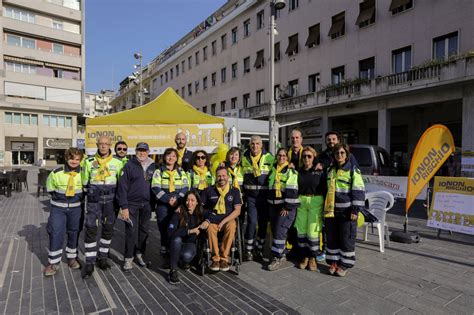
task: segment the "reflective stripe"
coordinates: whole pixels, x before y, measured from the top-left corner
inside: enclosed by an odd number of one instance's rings
[[[279,200],[267,200],[267,202],[271,204],[276,204],[274,205],[279,204],[283,204],[285,201],[281,199]]]
[[[341,257],[340,259],[341,261],[342,262],[346,264],[353,265],[355,265],[355,260],[351,260],[345,259]]]
[[[299,203],[299,199],[285,198],[285,201],[288,203]]]
[[[152,184],[151,187],[154,188],[161,188],[161,184],[157,183],[158,184]]]
[[[253,244],[254,240],[252,239],[248,240],[246,240],[247,244]]]
[[[108,253],[109,252],[109,248],[105,248],[101,247],[100,246],[99,251],[103,253]]]
[[[67,193],[66,192],[66,190],[57,189],[53,191],[63,194]],[[82,193],[82,189],[77,189],[76,188],[75,193]]]
[[[76,249],[72,249],[68,247],[66,247],[66,252],[71,253],[76,253]]]
[[[365,201],[361,201],[353,200],[352,203],[352,205],[357,206],[365,206]]]
[[[60,250],[54,251],[49,251],[48,255],[51,256],[56,256],[62,254],[63,250],[61,248]]]
[[[48,259],[49,264],[51,264],[51,265],[59,263],[61,261],[61,257],[53,259]]]
[[[305,247],[308,247],[308,244],[304,243],[297,243],[299,247],[303,247],[301,248]]]
[[[156,195],[157,199],[159,199],[166,194],[164,191],[160,191],[157,195],[157,197]]]
[[[252,250],[253,249],[253,245],[247,245],[246,248],[248,250]]]
[[[313,246],[309,247],[311,249],[309,250],[315,251],[319,249],[319,246]]]
[[[51,205],[52,205],[64,208],[73,207],[78,207],[82,204],[80,202],[70,203],[65,203],[59,202],[52,200],[50,201]]]
[[[283,253],[284,249],[285,248],[277,248],[273,246],[271,247],[271,251],[281,253]]]
[[[85,252],[85,256],[88,257],[93,257],[97,256],[97,254],[94,250],[94,252]]]
[[[326,259],[329,260],[336,260],[334,261],[340,260],[340,256],[336,255],[326,255]]]
[[[77,253],[67,253],[66,257],[67,255],[67,259],[68,257],[69,259],[76,258],[77,257]]]
[[[349,191],[349,188],[342,188],[336,187],[336,192],[345,193],[349,193],[350,189]]]
[[[95,242],[91,243],[86,243],[84,244],[85,248],[92,248],[97,246],[97,243]]]
[[[283,246],[286,242],[286,240],[281,240],[275,239],[272,241],[276,244],[281,244],[279,245],[283,244]]]
[[[288,185],[287,183],[286,188],[287,189],[298,189],[298,186],[296,185]]]
[[[317,238],[309,238],[309,241],[314,242],[319,242],[319,237],[315,237]]]
[[[268,189],[268,186],[254,185],[244,185],[244,188],[250,190]]]
[[[328,248],[326,249],[328,253],[334,254],[338,254],[340,250],[338,249],[330,249]]]
[[[101,238],[100,241],[101,245],[102,244],[108,245],[111,244],[111,240],[108,240]]]
[[[351,252],[344,252],[340,250],[339,253],[344,256],[348,258],[351,257],[355,257],[355,251]]]
[[[351,206],[351,202],[347,202],[345,203],[335,203],[335,207],[338,208],[346,208]]]

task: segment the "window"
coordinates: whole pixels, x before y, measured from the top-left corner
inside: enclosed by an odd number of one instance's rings
[[[339,38],[345,34],[345,12],[342,12],[332,17],[332,24],[329,32],[328,35],[329,36],[333,39]]]
[[[250,94],[244,94],[243,97],[243,107],[244,109],[248,108],[250,98]]]
[[[375,78],[375,57],[365,59],[359,61],[359,78],[362,79],[371,79]]]
[[[308,33],[308,37],[305,44],[308,48],[312,48],[317,46],[320,45],[320,24],[317,24],[310,27],[309,26]]]
[[[181,95],[184,99],[185,95],[185,89],[184,85],[181,89]]]
[[[221,49],[222,51],[226,49],[227,47],[227,35],[225,34],[221,36]]]
[[[207,106],[203,106],[202,111],[203,113],[207,113]]]
[[[32,114],[31,117],[31,125],[38,125],[38,116],[36,114]]]
[[[208,47],[206,46],[204,47],[203,48],[203,61],[206,61],[207,60],[208,52]]]
[[[411,67],[411,46],[409,46],[396,50],[392,52],[392,72],[395,73],[400,73],[406,71],[408,71]]]
[[[171,67],[170,72],[170,80],[174,79],[173,78],[173,70]]]
[[[280,42],[276,42],[278,43],[275,43],[274,48],[274,61],[277,62],[281,59],[280,44]]]
[[[40,86],[34,85],[24,84],[9,82],[5,81],[4,90],[4,94],[7,96],[27,98],[45,100],[46,98],[46,90],[44,86]]]
[[[12,120],[13,114],[8,112],[5,112],[5,123],[7,123],[11,124],[12,122]]]
[[[9,45],[18,46],[22,46],[21,43],[21,37],[19,36],[8,34],[7,35],[7,44]]]
[[[52,23],[52,28],[54,29],[63,30],[63,28],[64,26],[62,21],[54,20],[53,18]]]
[[[36,74],[37,72],[37,67],[34,65],[25,64],[13,62],[7,62],[9,61],[5,62],[5,67],[7,71],[20,72],[20,73],[31,74]]]
[[[263,28],[264,26],[264,10],[262,10],[257,13],[257,30]]]
[[[179,64],[177,64],[175,68],[176,73],[176,77],[180,76],[179,75]]]
[[[261,90],[256,91],[256,101],[257,105],[263,104],[264,102],[264,91],[263,89]]]
[[[198,93],[199,91],[199,85],[200,81],[198,80],[196,80],[195,83],[195,93]]]
[[[244,75],[249,72],[250,72],[250,57],[245,57],[247,58],[244,58],[243,62],[243,66],[244,70],[243,68]]]
[[[264,67],[264,50],[261,50],[257,52],[256,61],[255,59],[254,67],[258,69]]]
[[[188,96],[192,96],[192,85],[190,82],[188,85]]]
[[[19,113],[14,113],[13,116],[13,123],[16,124],[21,124],[21,114]]]
[[[59,69],[53,69],[53,76],[56,78],[63,78],[63,70]]]
[[[232,72],[232,79],[238,78],[237,77],[237,63],[233,63],[235,64],[232,64],[231,68]]]
[[[288,94],[290,97],[294,97],[298,95],[299,85],[298,86],[298,81],[297,79],[288,82]]]
[[[18,8],[4,7],[4,14],[6,17],[15,19],[30,23],[35,23],[35,15],[34,13],[19,9]]]
[[[221,101],[221,113],[226,111],[226,101],[224,100],[225,101]]]
[[[163,74],[160,75],[160,80],[161,82],[160,81],[162,87],[163,85]]]
[[[195,54],[195,65],[198,65],[199,63],[199,52],[198,50]]]
[[[458,32],[455,32],[439,37],[433,39],[433,59],[438,60],[445,60],[449,58],[449,57],[458,53]]]
[[[356,25],[358,25],[360,29],[361,28],[375,23],[375,0],[364,0],[366,1],[360,3],[359,6],[359,15],[356,21]]]
[[[319,74],[313,74],[308,76],[308,93],[313,93],[317,91],[317,88],[320,78]]]
[[[289,3],[289,11],[291,11],[297,9],[299,5],[299,0],[289,0],[288,5]]]
[[[216,55],[217,51],[217,46],[216,41],[214,41],[211,43],[212,55]]]
[[[50,116],[50,126],[53,127],[57,127],[57,116]]]
[[[235,98],[231,98],[231,108],[232,110],[236,109],[237,99],[237,97],[233,97]]]
[[[54,43],[53,44],[53,53],[63,54],[64,52],[64,46],[62,44]]]
[[[339,66],[341,67],[333,68],[331,71],[331,83],[334,84],[341,84],[344,79],[344,66]]]
[[[289,57],[298,53],[298,34],[296,34],[291,36],[288,39],[289,44],[285,52]]]
[[[207,76],[203,78],[203,90],[206,90],[208,86],[208,78]]]
[[[231,34],[231,38],[232,44],[236,44],[237,42],[238,31],[237,27],[236,27],[232,29]]]
[[[214,115],[216,114],[216,104],[214,103],[215,104],[211,104],[211,114]]]
[[[57,119],[58,127],[65,127],[65,117],[63,116],[58,116]]]
[[[392,0],[389,10],[390,11],[392,12],[392,15],[394,15],[405,11],[412,8],[413,6],[413,0]]]
[[[165,81],[167,84],[168,80],[168,72],[165,72]]]
[[[274,99],[275,101],[281,98],[280,87],[279,83],[278,85],[275,85],[274,88]]]
[[[45,126],[49,126],[50,122],[49,116],[48,115],[44,115],[43,118],[43,125]]]
[[[244,38],[250,36],[250,19],[247,19],[247,20],[243,22],[244,36]]]
[[[22,123],[24,124],[28,124],[29,126],[30,122],[30,115],[26,114],[21,115],[23,116],[23,121]]]
[[[184,59],[181,63],[181,69],[182,73],[185,73],[185,63]]]
[[[65,123],[65,127],[70,127],[68,128],[72,127],[72,118],[70,117],[66,117]]]
[[[221,83],[225,83],[226,81],[226,67],[225,67],[221,69]]]
[[[211,84],[213,88],[216,84],[216,72],[215,72],[211,74]]]
[[[192,68],[192,58],[190,55],[188,58],[188,70]]]

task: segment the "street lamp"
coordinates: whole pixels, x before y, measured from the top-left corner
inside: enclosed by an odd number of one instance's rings
[[[269,123],[270,121],[269,130],[269,149],[272,154],[276,154],[276,148],[278,133],[278,127],[276,121],[276,106],[274,94],[274,53],[275,55],[274,48],[275,16],[277,11],[283,9],[286,5],[285,0],[270,0],[270,19],[269,30],[270,60],[269,64],[270,88],[270,115]]]
[[[139,78],[139,105],[142,106],[143,104],[143,97],[142,78],[143,73],[142,66],[142,55],[139,51],[138,53],[134,53],[134,58],[137,60],[139,60],[139,64],[134,66],[137,68],[138,66],[140,75]]]

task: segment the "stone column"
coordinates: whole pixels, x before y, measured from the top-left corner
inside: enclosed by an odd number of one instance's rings
[[[390,143],[391,117],[390,113],[387,109],[385,105],[381,105],[383,106],[379,106],[378,113],[378,146],[379,146],[390,152]]]

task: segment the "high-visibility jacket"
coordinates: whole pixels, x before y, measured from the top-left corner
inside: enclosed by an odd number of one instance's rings
[[[169,184],[170,182],[170,177],[168,172],[165,171],[167,170],[166,166],[161,166],[155,170],[151,183],[152,191],[156,198],[158,200],[164,203],[169,203],[170,198],[174,196],[179,199],[184,197],[185,193],[189,190],[189,182],[187,174],[183,171],[181,167],[176,168],[176,173],[174,177],[174,191],[171,193]]]
[[[115,158],[121,161],[124,167],[125,165],[129,160],[129,158],[130,157],[126,156],[122,158],[121,159],[118,155],[114,155],[114,159]]]
[[[257,177],[254,174],[251,160],[250,155],[251,155],[250,150],[246,150],[244,154],[242,159],[242,163],[243,179],[244,192],[247,197],[256,197],[260,191],[268,190],[267,183],[267,178],[270,171],[273,165],[274,159],[273,155],[262,150],[262,156],[258,162],[259,168],[261,175]]]
[[[82,177],[83,181],[83,185],[87,187],[94,186],[105,188],[114,188],[110,190],[115,191],[116,186],[123,167],[122,161],[118,159],[113,157],[107,164],[108,170],[109,168],[110,176],[105,177],[105,180],[97,180],[96,176],[100,168],[100,166],[95,156],[89,158],[85,160]]]
[[[196,190],[198,190],[198,188],[200,180],[200,176],[191,168],[187,174],[189,180],[189,184],[190,188],[192,188]],[[205,180],[208,186],[213,186],[215,183],[215,179],[210,170],[208,170],[205,177]]]
[[[81,168],[79,167],[74,171],[78,173],[74,178],[74,196],[66,196],[66,191],[68,186],[70,175],[67,173],[71,171],[67,165],[57,168],[50,173],[47,179],[46,186],[48,191],[51,195],[51,205],[65,208],[66,207],[79,207],[83,198],[83,187],[81,175]]]
[[[345,214],[349,213],[357,214],[365,205],[365,187],[360,170],[353,164],[351,160],[348,160],[345,165],[341,168],[337,166],[334,166],[329,169],[328,174],[327,183],[329,188],[331,183],[331,179],[335,177],[335,196],[334,213]]]
[[[237,165],[232,169],[234,173],[237,178],[237,181],[239,185],[239,187],[238,189],[242,191],[243,187],[244,174],[243,173],[243,167],[239,165]],[[229,183],[232,187],[234,181],[234,177],[228,170],[229,179]],[[228,165],[226,165],[227,169],[229,170],[231,167]]]
[[[296,210],[299,204],[298,193],[298,174],[295,170],[288,167],[283,168],[280,174],[280,185],[281,197],[276,197],[275,181],[274,180],[276,170],[276,166],[274,166],[271,171],[268,178],[269,188],[267,198],[268,203],[275,205],[282,205],[285,210],[291,211]]]

